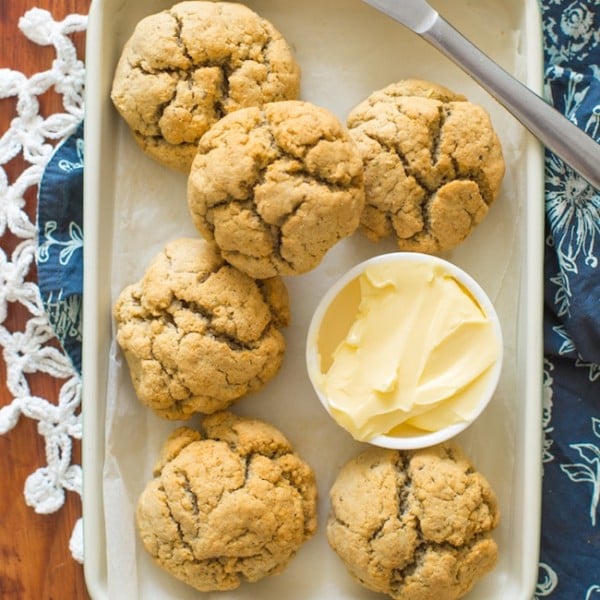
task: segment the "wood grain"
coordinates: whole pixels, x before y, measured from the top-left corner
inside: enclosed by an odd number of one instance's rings
[[[39,515],[25,504],[23,490],[27,476],[46,463],[44,441],[37,431],[37,422],[23,417],[16,428],[0,438],[0,599],[55,600],[88,599],[82,568],[71,556],[68,545],[73,526],[81,513],[81,502],[76,494],[67,492],[64,507],[53,515]],[[56,20],[72,13],[88,14],[90,0],[0,0],[0,67],[11,68],[23,72],[27,75],[48,69],[55,55],[53,48],[41,47],[27,40],[18,28],[19,18],[29,9],[36,7],[50,11]],[[32,393],[56,403],[62,382],[45,375],[35,374],[28,378]],[[4,324],[11,331],[23,330],[29,314],[21,305],[14,303]],[[0,100],[0,134],[5,133],[16,114],[16,101],[12,99]],[[61,97],[50,91],[40,99],[40,111],[45,115],[62,110]],[[10,403],[12,398],[6,387],[6,366],[0,357],[0,406]],[[21,158],[16,158],[5,167],[11,183],[26,166]],[[9,233],[0,238],[3,250],[9,255],[20,241]],[[31,188],[26,195],[26,211],[34,219],[36,190]],[[75,34],[73,38],[80,57],[84,56],[84,34]],[[80,464],[80,446],[75,444],[72,462]],[[27,279],[35,282],[36,274],[33,268]]]

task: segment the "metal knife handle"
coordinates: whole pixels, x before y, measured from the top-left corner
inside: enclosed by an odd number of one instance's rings
[[[552,152],[562,159],[596,188],[600,190],[600,145],[549,104],[507,72],[464,37],[450,24],[438,15],[427,30],[420,33],[422,37],[451,59],[493,96],[501,104],[507,109]]]

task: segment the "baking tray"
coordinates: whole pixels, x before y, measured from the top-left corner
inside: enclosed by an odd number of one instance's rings
[[[391,242],[371,243],[358,234],[334,247],[314,272],[286,280],[291,300],[292,324],[285,332],[288,347],[282,371],[263,391],[240,401],[232,410],[270,421],[286,434],[302,457],[315,468],[319,489],[319,532],[301,550],[283,574],[227,593],[199,594],[154,566],[134,535],[133,508],[164,438],[176,425],[159,419],[136,401],[124,363],[114,344],[111,305],[122,287],[138,279],[166,241],[182,235],[195,235],[185,202],[186,177],[161,167],[142,154],[108,99],[113,72],[123,44],[140,18],[170,6],[163,0],[93,0],[87,38],[84,303],[83,367],[83,439],[85,576],[90,593],[94,599],[230,598],[345,599],[381,598],[355,585],[325,540],[329,488],[343,462],[364,448],[331,422],[312,391],[304,365],[304,343],[310,315],[329,284],[350,266],[368,257],[395,249]],[[497,103],[461,71],[415,35],[357,0],[249,0],[246,4],[273,22],[292,46],[303,69],[302,98],[329,108],[343,121],[351,107],[375,90],[404,77],[427,78],[464,94],[488,110],[502,142],[508,168],[500,196],[485,219],[461,247],[443,256],[471,273],[491,297],[501,318],[505,339],[505,361],[498,391],[484,414],[458,440],[497,491],[503,519],[495,534],[499,547],[499,564],[470,594],[469,599],[531,599],[537,577],[540,506],[541,444],[543,189],[543,154],[539,144]],[[502,65],[539,93],[542,85],[542,55],[540,18],[537,0],[435,0],[431,3],[453,24]]]

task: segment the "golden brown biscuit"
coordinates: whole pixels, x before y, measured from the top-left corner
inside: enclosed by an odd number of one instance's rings
[[[330,491],[331,511],[327,528],[329,542],[356,581],[368,588],[400,600],[454,600],[466,594],[478,580],[493,568],[497,559],[497,547],[489,532],[498,525],[499,517],[496,497],[486,480],[474,467],[456,444],[448,443],[427,449],[414,451],[395,451],[372,447],[350,461],[342,469]]]
[[[241,4],[226,2],[190,1],[176,4],[169,9],[147,17],[140,21],[124,48],[115,73],[111,96],[116,107],[131,129],[137,142],[148,155],[169,167],[188,173],[200,137],[218,118],[242,107],[260,105],[266,102],[298,98],[300,71],[286,42],[272,24]]]
[[[144,546],[158,564],[172,575],[201,591],[236,589],[242,581],[254,582],[266,576],[277,574],[284,570],[303,543],[314,535],[317,524],[317,491],[313,471],[293,450],[287,439],[274,427],[261,421],[238,417],[226,412],[219,412],[203,419],[201,432],[182,427],[173,432],[165,444],[154,470],[154,479],[149,482],[138,500],[136,515],[138,530]]]
[[[350,235],[357,229],[364,202],[362,161],[346,130],[332,113],[307,102],[287,101],[268,104],[261,108],[248,108],[237,111],[220,120],[202,138],[188,180],[188,203],[195,225],[206,238],[215,240],[226,260],[241,270],[256,278],[305,273],[317,266],[329,249],[341,239]]]
[[[169,419],[185,419],[195,412],[210,413],[225,408],[246,394],[261,389],[280,369],[285,349],[285,341],[279,330],[289,323],[289,308],[287,291],[281,278],[255,281],[225,262],[214,245],[203,240],[183,238],[169,243],[153,261],[140,281],[124,289],[115,304],[114,315],[117,326],[117,340],[125,355],[138,398],[162,417]]]
[[[465,97],[433,83],[416,80],[403,80],[374,93],[351,112],[348,119],[350,134],[356,142],[364,159],[366,205],[361,219],[362,231],[374,241],[387,236],[395,236],[400,250],[435,253],[451,249],[461,243],[485,216],[489,207],[498,195],[505,168],[500,143],[485,109],[468,101]]]

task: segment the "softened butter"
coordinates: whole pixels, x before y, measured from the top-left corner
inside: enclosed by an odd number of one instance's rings
[[[474,296],[441,264],[429,261],[402,261],[371,264],[336,296],[323,317],[317,339],[320,367],[317,380],[334,419],[358,440],[367,441],[379,435],[404,436],[436,431],[450,425],[471,419],[488,384],[488,379],[500,353],[499,341],[490,320]]]

